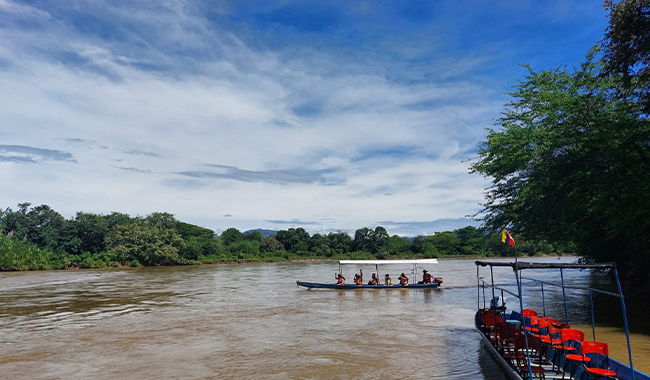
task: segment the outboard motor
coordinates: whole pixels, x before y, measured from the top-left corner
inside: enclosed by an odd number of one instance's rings
[[[497,314],[501,314],[505,312],[506,308],[506,301],[505,297],[495,296],[490,302],[490,308],[496,310]]]

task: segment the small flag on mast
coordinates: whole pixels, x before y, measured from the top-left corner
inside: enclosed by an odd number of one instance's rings
[[[515,246],[515,242],[511,235],[505,230],[507,229],[503,229],[502,236],[502,242],[507,244],[511,246]]]

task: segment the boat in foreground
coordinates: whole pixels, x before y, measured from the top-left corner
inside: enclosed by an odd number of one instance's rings
[[[412,265],[410,272],[412,279],[407,281],[407,284],[392,283],[388,274],[384,278],[384,283],[371,284],[367,283],[364,284],[362,280],[358,283],[321,283],[300,281],[296,281],[297,285],[310,289],[335,289],[340,290],[363,289],[417,289],[438,288],[443,281],[442,278],[430,276],[430,282],[426,284],[424,280],[419,282],[415,279],[418,273],[418,265],[433,265],[438,264],[437,259],[416,259],[412,260],[339,260],[339,272],[335,274],[335,278],[342,274],[342,268],[346,265],[352,265],[361,267],[366,266],[375,266],[375,273],[379,274],[379,265],[383,267],[389,265]],[[424,275],[428,274],[428,271],[423,270]]]
[[[482,343],[510,379],[517,380],[536,378],[573,379],[585,380],[590,379],[650,380],[649,376],[633,368],[625,304],[615,265],[610,263],[600,264],[529,263],[521,262],[492,262],[476,261],[477,275],[478,310],[475,316],[475,326],[480,334]],[[593,292],[620,298],[628,349],[629,365],[609,357],[608,343],[596,341],[593,301]],[[564,283],[564,270],[581,269],[612,270],[615,276],[618,293],[611,292],[590,287],[569,286]],[[592,336],[588,338],[584,332],[571,328],[568,313],[566,289],[576,289],[590,292]],[[557,319],[546,315],[544,286],[562,287],[565,314]],[[542,308],[541,314],[532,309],[525,309],[522,292],[522,281],[530,281],[541,284],[541,292]],[[517,293],[506,290],[504,285],[494,286],[493,267],[511,266],[516,276]],[[521,270],[559,269],[561,280],[561,284],[521,276]],[[505,292],[518,300],[519,310],[507,311],[504,299]],[[489,267],[492,280],[490,285],[481,279],[479,271],[480,267]],[[485,290],[491,289],[491,301],[487,308]]]

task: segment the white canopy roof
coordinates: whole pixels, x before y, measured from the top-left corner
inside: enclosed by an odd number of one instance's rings
[[[398,264],[402,265],[407,264],[438,264],[437,259],[413,259],[411,260],[339,260],[340,265],[352,264],[357,265],[375,265]]]

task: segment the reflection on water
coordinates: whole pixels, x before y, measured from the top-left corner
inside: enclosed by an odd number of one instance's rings
[[[336,263],[294,263],[91,271],[0,273],[0,371],[14,379],[88,378],[103,379],[251,378],[278,379],[368,379],[401,377],[415,379],[506,379],[480,342],[472,324],[476,306],[476,270],[472,260],[441,260],[437,267],[427,269],[446,280],[442,289],[416,290],[310,291],[296,287],[295,280],[332,281],[332,272],[339,268]],[[544,305],[548,313],[564,312],[560,295]],[[582,305],[569,316],[584,314],[584,297],[569,295]],[[588,274],[568,275],[570,281],[588,281]],[[512,280],[512,270],[497,273],[500,279]],[[391,268],[385,271],[396,274],[408,268]],[[639,335],[638,340],[647,344],[649,338]]]

